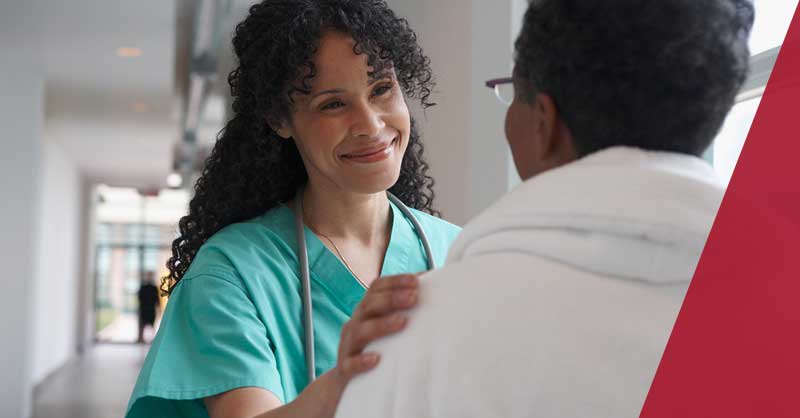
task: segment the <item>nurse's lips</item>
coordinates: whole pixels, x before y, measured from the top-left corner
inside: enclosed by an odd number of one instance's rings
[[[391,142],[357,150],[342,155],[343,159],[360,163],[371,163],[381,161],[389,157],[393,151],[397,138],[394,138]]]

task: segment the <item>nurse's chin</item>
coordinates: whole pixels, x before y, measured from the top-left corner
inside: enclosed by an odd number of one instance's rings
[[[360,194],[372,194],[385,192],[393,186],[397,181],[399,177],[399,164],[396,169],[351,176],[347,182],[347,189]]]

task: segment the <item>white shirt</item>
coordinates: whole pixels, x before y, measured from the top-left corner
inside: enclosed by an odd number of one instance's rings
[[[449,253],[447,266],[423,276],[419,306],[413,310],[407,330],[371,345],[367,350],[382,353],[378,368],[353,380],[345,392],[336,417],[442,417],[638,417],[646,395],[724,192],[706,161],[690,156],[618,147],[602,151],[526,181],[465,227]]]

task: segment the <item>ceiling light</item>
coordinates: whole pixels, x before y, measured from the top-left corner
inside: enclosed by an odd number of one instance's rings
[[[116,50],[118,56],[121,57],[125,58],[132,57],[138,57],[142,55],[142,52],[140,48],[132,47],[121,47]]]
[[[181,186],[183,182],[182,176],[178,173],[174,172],[168,175],[166,180],[167,184],[170,188],[177,188]]]

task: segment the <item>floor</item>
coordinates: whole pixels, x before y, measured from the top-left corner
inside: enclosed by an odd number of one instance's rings
[[[115,317],[113,321],[104,328],[96,333],[96,339],[103,342],[115,342],[119,343],[124,342],[135,342],[137,338],[138,328],[138,317],[134,314],[120,314]]]
[[[122,418],[139,371],[149,346],[128,344],[101,344],[95,346],[84,355],[77,358],[48,378],[36,391],[34,401],[33,418]]]
[[[125,314],[123,313],[116,316],[114,320],[108,325],[97,333],[95,337],[99,341],[103,342],[124,343],[135,343],[138,337],[138,318],[136,314]],[[155,324],[154,326],[145,328],[144,336],[146,341],[151,341],[157,331],[160,321],[160,315],[157,315]]]

